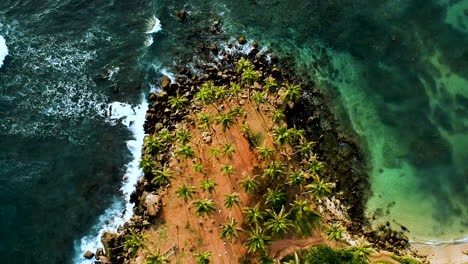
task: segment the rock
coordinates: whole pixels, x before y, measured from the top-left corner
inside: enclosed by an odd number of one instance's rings
[[[177,14],[178,17],[181,22],[184,22],[186,20],[188,12],[185,10],[180,10]]]
[[[107,257],[103,256],[101,256],[100,259],[100,263],[103,264],[110,264],[110,263]]]
[[[274,63],[278,63],[279,60],[277,56],[271,56],[271,62]]]
[[[84,258],[89,259],[93,258],[95,255],[94,253],[88,250],[89,251],[86,251],[83,255]]]
[[[204,43],[203,41],[199,43],[199,46],[202,51],[203,51],[207,48],[206,47],[205,41]]]
[[[157,99],[160,100],[166,100],[168,97],[168,93],[166,91],[162,91],[157,94]]]
[[[202,134],[202,138],[204,142],[208,144],[212,143],[212,138],[210,133],[208,132],[203,132]]]
[[[271,71],[272,76],[276,78],[282,77],[281,76],[281,71],[278,67],[274,67]]]
[[[155,101],[157,99],[157,95],[154,93],[150,93],[148,97],[148,100],[151,101]]]
[[[171,79],[167,76],[165,75],[162,80],[161,85],[162,89],[166,90],[170,87],[171,81]]]
[[[146,208],[146,211],[147,215],[152,216],[156,216],[160,209],[160,199],[159,195],[157,195],[151,194],[147,196],[145,200],[147,210]]]
[[[243,36],[241,36],[237,39],[239,44],[243,45],[247,43],[247,41],[245,37]]]
[[[214,54],[218,54],[219,50],[218,51],[218,46],[214,43],[213,43],[210,48],[210,49]]]
[[[100,256],[104,256],[104,249],[102,248],[98,248],[96,251],[95,255],[98,257]]]
[[[252,45],[256,50],[259,46],[259,45],[255,40],[252,44]]]

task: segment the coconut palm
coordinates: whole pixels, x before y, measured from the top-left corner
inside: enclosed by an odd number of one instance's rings
[[[213,255],[213,253],[211,252],[202,252],[200,253],[195,253],[194,256],[197,262],[197,264],[210,264],[211,262],[211,258]]]
[[[224,164],[221,166],[221,170],[223,174],[224,175],[229,176],[227,175],[232,175],[234,172],[234,167],[235,167],[234,165]]]
[[[266,193],[264,195],[265,200],[265,204],[269,206],[275,210],[279,210],[284,204],[286,202],[287,196],[286,192],[280,188],[278,187],[274,189],[272,189],[268,188]]]
[[[204,198],[193,202],[192,204],[195,206],[195,212],[198,216],[207,215],[215,211],[213,199]]]
[[[263,147],[257,147],[258,153],[260,159],[264,160],[272,156],[274,152],[274,150],[265,146],[261,146]]]
[[[296,148],[304,157],[308,158],[312,156],[313,152],[313,147],[315,146],[316,142],[309,142],[305,141],[296,146]]]
[[[158,133],[160,140],[161,138],[162,142],[166,143],[171,142],[173,138],[173,134],[166,129],[168,128],[164,128]]]
[[[240,85],[236,83],[232,82],[231,81],[230,86],[229,92],[233,97],[234,95],[237,99],[238,97],[241,92]]]
[[[239,228],[237,228],[237,223],[234,218],[230,218],[230,219],[231,220],[226,223],[220,225],[221,229],[220,239],[228,239],[230,240],[234,238],[239,238],[238,233],[242,230]]]
[[[267,164],[264,170],[263,176],[266,177],[270,178],[272,180],[277,180],[284,176],[284,171],[286,167],[284,164],[274,161],[273,161],[269,164]]]
[[[151,256],[146,260],[144,264],[157,264],[170,263],[170,259],[160,254],[158,250],[158,253],[156,254],[151,254]]]
[[[251,130],[248,124],[246,123],[245,123],[241,125],[241,131],[245,136],[249,136],[251,134]]]
[[[198,118],[198,123],[200,128],[205,129],[209,129],[213,123],[212,116],[211,114],[201,113]]]
[[[203,173],[203,166],[199,163],[194,163],[192,166],[192,167],[195,171],[199,173]]]
[[[224,204],[226,208],[231,208],[235,205],[239,205],[240,204],[239,195],[238,193],[233,193],[229,195],[225,195]]]
[[[124,249],[127,253],[130,249],[132,255],[133,255],[137,252],[139,248],[145,248],[145,246],[143,243],[143,237],[140,236],[133,233],[131,235],[127,235],[125,236]]]
[[[180,110],[184,108],[189,102],[187,98],[184,96],[178,96],[176,97],[170,97],[168,101],[170,105],[171,109],[176,110]]]
[[[264,103],[266,102],[266,98],[265,97],[266,93],[264,92],[262,92],[258,91],[253,94],[251,98],[259,104],[259,105]]]
[[[153,171],[152,172],[154,176],[151,182],[153,184],[157,186],[161,186],[166,185],[171,183],[171,181],[174,177],[169,171],[166,167],[164,167],[160,169],[153,169]]]
[[[334,187],[334,183],[327,182],[316,175],[314,177],[314,181],[310,184],[306,185],[305,187],[308,191],[308,193],[310,193],[317,199],[328,196],[332,193],[332,188]]]
[[[290,172],[288,176],[289,183],[292,185],[296,185],[297,186],[301,185],[305,183],[306,177],[305,173],[301,170],[294,170]]]
[[[288,219],[289,215],[289,213],[285,212],[285,209],[283,205],[279,213],[277,213],[273,210],[269,209],[265,210],[268,212],[269,216],[268,220],[266,221],[264,225],[267,229],[271,231],[274,236],[281,236],[287,233],[289,230],[293,225],[293,224],[292,220]]]
[[[177,156],[178,154],[186,159],[190,158],[194,158],[195,157],[195,153],[191,146],[189,144],[185,144],[181,146],[180,146],[178,150],[175,152]]]
[[[352,252],[356,255],[363,261],[367,263],[369,262],[368,258],[376,251],[372,248],[372,244],[368,242],[362,237],[357,241],[356,241],[355,245],[348,248],[348,250]]]
[[[264,80],[264,88],[270,93],[276,93],[278,88],[278,85],[276,81],[273,77],[270,76]]]
[[[244,244],[248,247],[248,253],[260,252],[264,252],[266,248],[266,246],[270,244],[272,240],[270,236],[267,236],[261,228],[257,227],[256,229],[251,231],[247,231],[247,236],[248,234],[249,238]]]
[[[227,131],[225,130],[229,128],[234,124],[235,124],[235,121],[231,114],[227,113],[220,113],[219,117],[216,119],[216,123],[222,125],[223,131]]]
[[[250,67],[251,66],[251,62],[242,57],[236,64],[236,68],[237,72],[241,72],[245,69]]]
[[[301,95],[302,90],[301,86],[297,85],[286,84],[285,87],[285,93],[283,94],[283,98],[285,102],[294,102],[294,103],[298,101]]]
[[[301,262],[297,253],[298,252],[294,252],[294,259],[288,260],[287,262],[281,263],[284,264],[301,264]]]
[[[264,213],[260,210],[260,206],[258,203],[255,207],[251,208],[243,208],[242,210],[245,215],[245,217],[244,221],[248,224],[253,224],[257,225],[262,222],[264,218]]]
[[[195,99],[201,102],[202,104],[207,105],[213,102],[215,98],[214,90],[215,86],[214,86],[213,82],[207,82],[203,84],[202,88],[200,88],[199,92],[195,95]]]
[[[318,161],[317,156],[313,155],[309,160],[309,161],[306,165],[306,167],[309,171],[310,173],[315,175],[319,173],[324,167],[324,166],[323,162]]]
[[[205,192],[208,191],[206,192],[212,193],[217,185],[214,181],[212,176],[209,179],[205,180],[201,180],[200,184],[200,188]]]
[[[163,148],[164,150],[165,145],[161,138],[153,135],[149,136],[145,138],[143,149],[144,147],[144,153],[147,154],[154,154],[152,155],[159,153]]]
[[[340,224],[333,224],[328,227],[326,231],[325,229],[325,234],[329,240],[334,240],[339,241],[342,239],[343,235],[343,230]]]
[[[197,193],[194,187],[183,184],[184,185],[181,185],[175,193],[176,193],[178,197],[183,199],[185,203],[186,202],[187,202],[189,198],[192,199],[194,194],[196,194]]]
[[[296,129],[298,128],[294,127],[290,129],[289,128],[288,133],[289,135],[292,140],[292,141],[297,142],[302,139],[304,138],[305,131],[301,129]]]
[[[177,141],[181,143],[181,144],[185,144],[189,142],[191,137],[188,131],[186,130],[177,130],[176,133],[176,137]]]
[[[228,112],[228,114],[232,115],[230,116],[241,117],[244,113],[244,111],[242,107],[237,107],[233,109]]]
[[[249,67],[244,69],[242,75],[241,75],[243,84],[244,83],[246,83],[249,85],[251,85],[257,80],[259,76],[258,72],[257,72],[251,67]]]
[[[149,157],[145,156],[140,160],[139,164],[139,168],[141,168],[142,169],[144,173],[149,173],[156,167],[156,163]]]
[[[279,124],[285,120],[285,116],[284,112],[280,109],[277,109],[273,111],[271,115],[272,120],[277,124]]]
[[[233,144],[223,144],[222,147],[223,147],[222,154],[229,157],[230,158],[232,158],[232,154],[236,152],[235,147],[234,149]]]
[[[241,186],[245,191],[245,192],[249,193],[253,192],[257,190],[259,185],[258,181],[255,180],[255,178],[248,175],[246,175],[245,179],[239,182],[239,183]]]
[[[284,145],[284,144],[289,142],[289,132],[286,126],[281,126],[274,130],[273,131],[272,133],[275,139],[275,144]]]
[[[219,101],[221,101],[225,99],[228,93],[228,90],[223,87],[216,87],[214,90],[215,99]]]
[[[218,155],[220,155],[222,153],[219,149],[215,148],[212,148],[211,147],[209,156],[212,157],[216,157],[217,159]]]
[[[259,260],[259,264],[272,264],[276,263],[275,259],[273,259],[267,256],[268,255],[265,255],[261,256]]]
[[[311,203],[306,200],[296,198],[296,200],[292,206],[291,213],[291,217],[298,232],[304,236],[308,236],[312,235],[313,230],[319,225],[321,217],[320,214],[315,211],[311,208]]]

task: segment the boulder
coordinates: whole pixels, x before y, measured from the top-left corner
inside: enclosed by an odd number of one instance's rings
[[[211,45],[210,49],[214,54],[218,54],[219,50],[217,45],[214,43],[212,44]]]
[[[188,12],[185,10],[180,10],[177,14],[178,17],[181,22],[184,22],[186,20]]]
[[[170,87],[171,81],[171,79],[167,76],[165,75],[162,80],[161,85],[162,89],[166,90]]]
[[[154,93],[150,93],[148,97],[148,100],[151,101],[155,101],[157,99],[157,95]]]
[[[243,45],[247,43],[247,41],[245,37],[243,36],[241,36],[237,39],[239,44]]]
[[[150,216],[156,216],[160,209],[160,199],[159,195],[150,194],[146,197],[145,201],[146,207],[146,214]]]
[[[89,259],[93,258],[95,255],[94,253],[88,250],[89,251],[86,251],[83,255],[84,258]]]
[[[102,248],[98,248],[96,251],[95,255],[98,257],[100,256],[104,256],[104,249]]]

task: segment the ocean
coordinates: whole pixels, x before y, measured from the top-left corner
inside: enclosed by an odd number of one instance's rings
[[[0,141],[0,263],[81,263],[83,250],[98,247],[98,233],[117,226],[125,209],[124,219],[130,215],[126,200],[139,173],[136,164],[143,136],[141,126],[146,105],[144,98],[163,74],[173,74],[170,67],[187,62],[202,39],[222,44],[244,34],[250,42],[255,40],[281,57],[295,60],[296,71],[302,78],[315,80],[316,86],[326,94],[342,130],[354,136],[367,160],[372,193],[367,204],[367,213],[375,225],[388,221],[396,227],[403,224],[412,231],[408,234],[412,240],[428,243],[448,243],[467,239],[468,155],[468,5],[467,0],[392,0],[380,1],[358,0],[321,0],[155,1],[13,0],[0,1]],[[187,22],[179,22],[177,12],[183,8],[189,12]],[[222,32],[209,31],[218,21]]]

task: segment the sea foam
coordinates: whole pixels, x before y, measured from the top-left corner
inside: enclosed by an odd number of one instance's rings
[[[154,18],[150,20],[150,24],[152,28],[148,31],[145,33],[150,34],[155,33],[160,31],[162,30],[161,23],[159,19],[155,17],[152,17]]]
[[[132,161],[126,165],[126,171],[122,185],[121,190],[123,197],[114,201],[113,205],[102,214],[88,236],[83,237],[80,242],[75,243],[75,250],[76,254],[74,258],[74,263],[88,264],[92,264],[94,260],[88,260],[83,258],[82,253],[88,251],[95,252],[98,248],[102,248],[101,237],[104,232],[117,232],[117,228],[129,220],[133,215],[133,203],[130,203],[130,196],[133,191],[138,180],[142,174],[142,170],[138,167],[142,152],[143,139],[145,135],[143,128],[147,106],[147,102],[143,99],[141,104],[135,107],[125,103],[115,102],[108,105],[107,121],[115,125],[120,123],[129,128],[133,135],[133,139],[126,142],[127,146],[132,155]]]
[[[3,62],[5,58],[8,54],[8,48],[6,44],[6,42],[3,36],[0,35],[0,68],[3,66]]]

